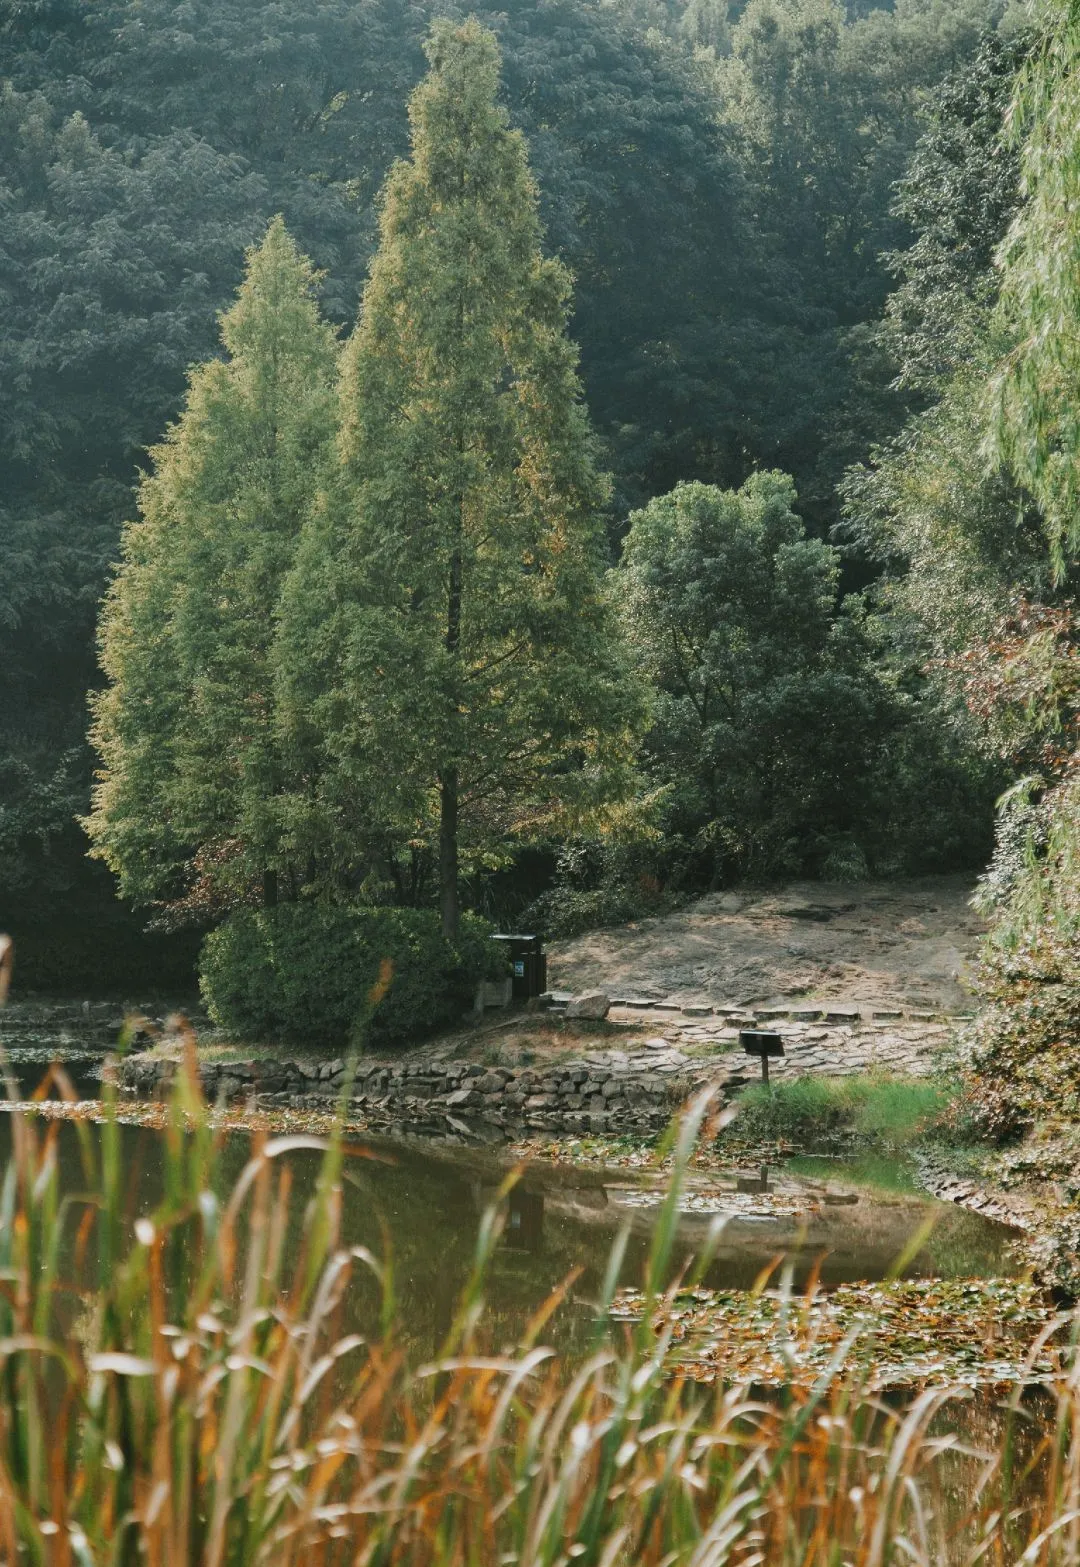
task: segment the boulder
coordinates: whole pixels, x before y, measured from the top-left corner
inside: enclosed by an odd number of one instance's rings
[[[453,1108],[464,1108],[477,1102],[480,1096],[471,1089],[460,1089],[451,1093],[446,1100],[447,1106]]]
[[[603,1020],[607,1015],[611,1006],[611,1000],[607,993],[600,991],[593,991],[574,996],[566,1006],[566,1017],[575,1018]]]

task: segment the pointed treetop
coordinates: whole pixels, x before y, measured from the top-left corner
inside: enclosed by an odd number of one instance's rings
[[[424,45],[431,69],[410,98],[409,116],[414,138],[421,138],[434,108],[443,113],[449,106],[459,126],[474,126],[485,109],[503,125],[507,123],[506,109],[494,104],[499,85],[500,53],[495,35],[473,16],[461,25],[444,18],[436,19]],[[433,165],[446,147],[442,144],[425,148]]]
[[[263,324],[269,315],[277,322],[281,336],[287,339],[293,335],[288,329],[290,324],[301,328],[301,339],[314,328],[319,338],[332,334],[332,328],[321,320],[316,299],[320,276],[309,258],[301,252],[286,226],[283,216],[279,213],[271,221],[261,242],[248,248],[245,254],[245,272],[236,300],[219,317],[222,340],[230,355],[238,356],[257,348],[264,332]]]
[[[461,199],[473,187],[473,192],[497,196],[508,180],[515,185],[524,175],[525,185],[519,192],[526,210],[537,203],[537,191],[527,168],[527,155],[523,135],[510,127],[507,110],[499,101],[501,55],[495,34],[473,18],[460,25],[443,18],[435,21],[425,45],[431,68],[410,97],[411,169],[414,181],[451,202]],[[396,182],[392,174],[386,192],[391,201]]]

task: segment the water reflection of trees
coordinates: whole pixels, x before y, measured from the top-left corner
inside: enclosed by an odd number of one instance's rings
[[[447,1334],[474,1263],[481,1216],[497,1200],[506,1170],[499,1157],[483,1151],[377,1146],[371,1159],[365,1146],[346,1156],[342,1171],[343,1241],[391,1258],[393,1284],[405,1346],[422,1358],[435,1354]],[[625,1222],[631,1230],[621,1283],[639,1285],[657,1209],[627,1209],[609,1198],[605,1172],[532,1165],[504,1199],[504,1232],[488,1264],[480,1339],[490,1348],[515,1342],[539,1306],[575,1270],[581,1270],[566,1301],[545,1328],[545,1338],[566,1351],[587,1343],[592,1331],[591,1301],[597,1296],[614,1236]],[[913,1193],[886,1193],[848,1209],[823,1211],[816,1228],[801,1233],[797,1224],[732,1224],[726,1232],[707,1282],[718,1288],[746,1288],[773,1257],[786,1251],[797,1256],[796,1285],[825,1254],[824,1278],[880,1278],[924,1216],[927,1204]],[[915,1263],[915,1271],[950,1274],[992,1271],[992,1225],[962,1211],[943,1210],[941,1224]],[[122,1130],[130,1221],[153,1207],[162,1194],[162,1134],[147,1128],[127,1127]],[[308,1201],[315,1188],[321,1157],[310,1149],[290,1153],[293,1181],[287,1245],[299,1252]],[[380,1318],[380,1289],[373,1275],[360,1275],[347,1304],[351,1329],[370,1335]],[[83,1185],[74,1128],[62,1126],[57,1145],[65,1189],[76,1192]],[[674,1266],[702,1245],[711,1223],[710,1215],[692,1213],[683,1220]],[[248,1157],[248,1138],[230,1134],[225,1143],[220,1175],[222,1192],[237,1178]],[[11,1135],[0,1117],[0,1140]]]

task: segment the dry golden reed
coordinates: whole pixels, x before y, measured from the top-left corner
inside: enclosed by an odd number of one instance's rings
[[[750,1387],[704,1387],[673,1380],[665,1370],[667,1339],[646,1322],[619,1337],[607,1317],[623,1259],[616,1245],[600,1298],[593,1352],[569,1364],[542,1345],[545,1328],[567,1286],[543,1305],[512,1355],[484,1352],[484,1271],[501,1227],[499,1204],[481,1221],[474,1267],[449,1336],[434,1364],[412,1364],[395,1326],[391,1260],[340,1244],[342,1140],[253,1134],[247,1165],[229,1190],[219,1170],[224,1134],[202,1100],[191,1038],[167,1110],[164,1189],[152,1212],[133,1218],[110,1085],[100,1128],[75,1122],[82,1157],[82,1192],[61,1189],[56,1124],[11,1109],[12,1152],[0,1186],[0,1559],[6,1564],[252,1567],[499,1567],[869,1567],[1080,1563],[1080,1378],[1068,1375],[1036,1411],[1020,1389],[1003,1412],[974,1402],[968,1389],[927,1391],[894,1404],[869,1394],[838,1362],[810,1389],[762,1398]],[[675,1171],[643,1286],[661,1308],[673,1268],[679,1187],[709,1104],[702,1098],[685,1112],[675,1134]],[[370,1338],[344,1332],[346,1307],[363,1274],[381,1288],[382,1321]],[[315,1190],[295,1191],[288,1154],[315,1145],[324,1150]],[[52,1069],[52,1084],[71,1096],[63,1071]]]

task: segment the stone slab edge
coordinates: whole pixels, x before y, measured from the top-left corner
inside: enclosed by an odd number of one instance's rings
[[[612,1009],[678,1015],[695,1018],[713,1017],[750,1020],[755,1022],[780,1021],[851,1023],[901,1021],[935,1023],[960,1023],[972,1020],[972,1012],[949,1012],[910,1008],[877,1008],[839,1003],[823,1003],[819,1006],[793,1004],[789,1006],[752,1008],[694,1003],[685,1004],[647,998],[615,996],[609,1001]],[[548,1010],[565,1011],[574,997],[566,992],[546,992],[538,999]]]

